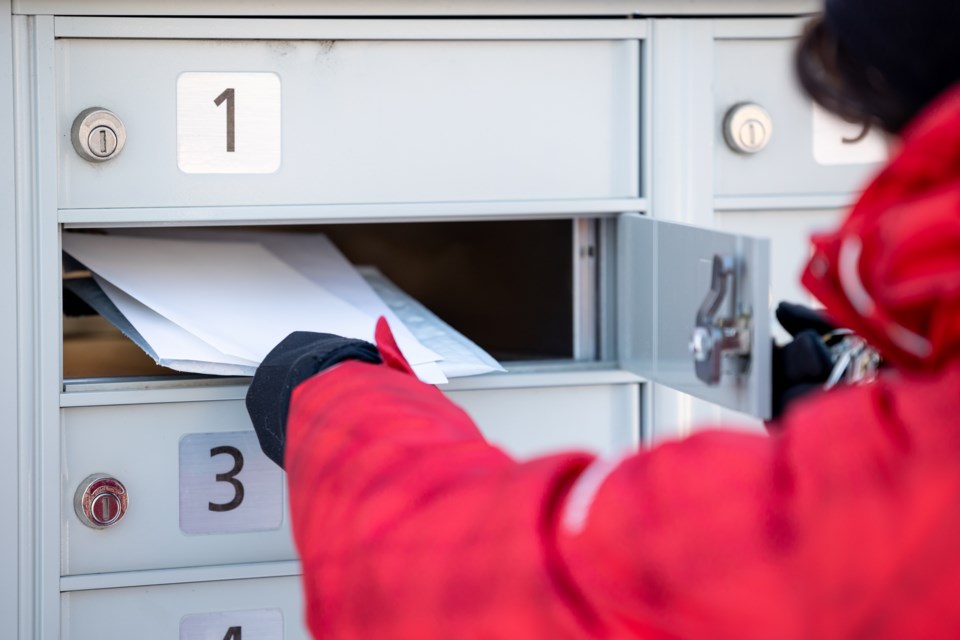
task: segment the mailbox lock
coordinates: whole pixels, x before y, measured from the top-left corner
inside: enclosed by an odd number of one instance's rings
[[[110,111],[99,107],[94,107],[83,110],[74,120],[71,131],[71,141],[77,153],[83,158],[91,162],[102,162],[116,157],[121,151],[124,145],[126,136],[125,128],[118,116]]]
[[[93,474],[85,479],[80,485],[75,493],[74,506],[77,516],[86,526],[97,529],[107,528],[115,524],[122,519],[126,511],[128,503],[128,495],[124,486],[121,482],[114,478],[105,474]]]
[[[737,153],[746,154],[754,154],[763,150],[768,144],[772,136],[773,126],[771,115],[762,107],[753,103],[741,103],[732,107],[727,113],[724,120],[723,133],[728,146]]]

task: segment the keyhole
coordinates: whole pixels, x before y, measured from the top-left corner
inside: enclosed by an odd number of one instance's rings
[[[111,519],[110,507],[108,498],[104,498],[99,501],[100,513],[100,520],[103,522],[107,522]]]
[[[760,148],[764,143],[766,134],[766,130],[762,123],[756,120],[750,120],[743,124],[740,134],[740,140],[742,145],[748,150],[755,150]]]
[[[106,126],[100,126],[95,128],[89,133],[87,145],[89,153],[96,157],[105,159],[116,153],[119,141],[116,134],[113,130]]]
[[[91,517],[97,524],[105,526],[113,524],[120,517],[120,503],[117,497],[108,493],[103,493],[95,498],[91,506]]]

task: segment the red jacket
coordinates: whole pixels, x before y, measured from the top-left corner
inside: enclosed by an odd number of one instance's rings
[[[960,638],[960,162],[960,91],[932,107],[906,134],[901,152],[870,188],[838,232],[815,239],[816,252],[803,280],[839,321],[871,339],[895,367],[873,384],[821,393],[787,414],[777,437],[709,431],[613,462],[576,452],[520,462],[485,442],[469,417],[437,390],[409,376],[385,325],[378,329],[378,342],[388,366],[346,362],[298,386],[292,398],[286,453],[294,531],[303,566],[308,622],[317,638],[348,639],[709,638],[713,639]]]

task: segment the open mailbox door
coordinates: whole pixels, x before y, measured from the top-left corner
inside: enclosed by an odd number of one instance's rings
[[[771,417],[771,345],[769,302],[769,241],[657,220],[637,214],[624,214],[618,220],[618,308],[619,358],[623,367],[652,381],[730,409],[764,419]]]

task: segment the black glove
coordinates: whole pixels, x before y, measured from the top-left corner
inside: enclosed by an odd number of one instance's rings
[[[780,417],[790,403],[800,397],[823,386],[831,374],[834,364],[825,337],[836,329],[819,311],[800,305],[781,302],[776,311],[777,320],[793,337],[792,341],[782,346],[774,345],[772,357],[772,412],[774,420]]]
[[[279,466],[283,467],[287,415],[291,395],[295,387],[312,376],[338,363],[348,360],[356,360],[376,364],[382,363],[379,353],[374,345],[361,340],[344,338],[336,335],[310,332],[294,332],[278,344],[266,357],[258,368],[246,395],[246,406],[264,453]]]

